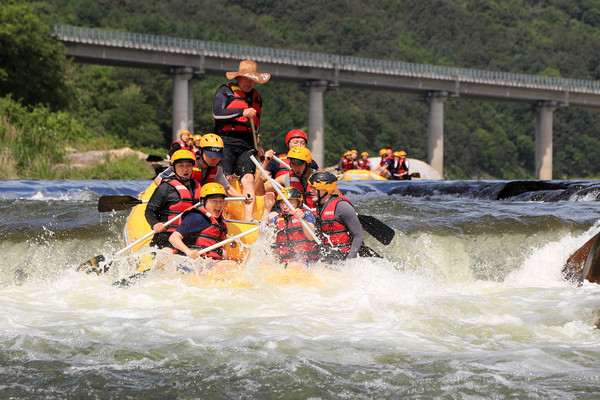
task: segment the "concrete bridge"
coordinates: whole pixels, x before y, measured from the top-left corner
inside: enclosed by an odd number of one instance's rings
[[[428,163],[443,177],[443,125],[444,103],[449,97],[467,97],[489,100],[527,103],[534,106],[536,155],[535,164],[535,179],[552,179],[552,131],[553,113],[558,107],[600,108],[600,82],[429,65],[383,60],[221,43],[124,32],[56,25],[53,33],[66,47],[68,56],[79,62],[164,70],[173,76],[173,138],[183,129],[193,130],[193,102],[191,86],[195,80],[205,74],[224,76],[224,72],[236,70],[241,60],[252,59],[259,63],[259,69],[272,74],[274,79],[305,84],[309,91],[309,146],[316,161],[322,166],[324,159],[324,117],[323,96],[327,88],[335,86],[365,89],[409,92],[421,94],[429,104],[428,125]]]

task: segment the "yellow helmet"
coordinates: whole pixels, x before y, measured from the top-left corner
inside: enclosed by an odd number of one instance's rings
[[[368,158],[369,154],[368,152],[363,152],[362,151],[361,156],[365,156],[365,154]]]
[[[381,157],[387,153],[387,151],[384,147],[384,149],[381,149],[379,152],[379,156]]]
[[[184,130],[186,129],[182,130],[179,134],[180,140],[184,134],[186,134],[190,135],[190,134],[189,130]]]
[[[221,184],[214,182],[210,182],[205,184],[201,187],[200,196],[201,199],[214,196],[222,196],[226,198],[227,194],[224,188]]]
[[[394,152],[394,156],[399,156],[397,157],[405,156],[408,154],[404,151],[396,151],[398,152]]]
[[[332,173],[325,171],[315,171],[308,179],[308,183],[313,187],[318,190],[326,190],[329,195],[337,188],[337,178]]]
[[[287,154],[287,158],[290,159],[297,159],[305,162],[309,164],[310,164],[312,160],[312,156],[310,151],[308,148],[302,147],[295,147],[291,149],[290,149],[288,153]]]
[[[193,141],[200,141],[202,139],[202,135],[197,134],[193,136]]]
[[[202,150],[208,157],[213,158],[224,158],[224,144],[222,139],[220,136],[213,133],[208,133],[203,135],[200,141],[200,146]]]
[[[281,190],[283,196],[289,200],[291,199],[295,199],[299,201],[300,202],[302,202],[303,198],[303,197],[299,189],[292,187],[287,187],[282,189]],[[282,200],[282,198],[280,194],[277,195],[277,200]]]
[[[359,154],[358,153],[358,151],[353,149],[354,150],[350,150],[349,152],[350,154],[355,153]]]
[[[190,162],[195,165],[196,161],[194,154],[191,151],[187,150],[181,149],[174,152],[170,159],[172,167],[173,166],[178,162],[182,162],[186,161]]]

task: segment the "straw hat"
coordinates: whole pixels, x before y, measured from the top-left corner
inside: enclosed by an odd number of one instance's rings
[[[239,70],[234,72],[226,72],[226,77],[229,79],[233,79],[237,77],[242,76],[252,80],[258,83],[263,83],[267,82],[270,78],[272,74],[266,73],[257,73],[257,65],[254,61],[250,60],[245,60],[240,62],[239,66]]]

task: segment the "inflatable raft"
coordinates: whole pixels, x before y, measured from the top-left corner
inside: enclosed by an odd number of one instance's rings
[[[142,203],[134,207],[127,219],[124,231],[124,238],[127,245],[131,244],[152,230],[145,218],[146,203]],[[239,262],[243,260],[246,255],[249,248],[258,238],[258,232],[255,232],[226,245],[226,249],[228,257]],[[243,212],[243,203],[240,201],[228,201],[224,214],[226,219],[235,220],[242,220]],[[255,225],[238,222],[227,222],[228,232],[230,237],[252,229]],[[264,208],[263,196],[257,196],[253,217],[260,221]],[[152,183],[139,196],[139,200],[149,200],[156,188],[156,184]],[[134,253],[144,247],[149,245],[151,238],[148,239],[132,247],[131,252]]]
[[[378,181],[380,180],[387,181],[387,179],[371,171],[367,170],[356,169],[352,169],[345,172],[339,176],[338,181],[344,181],[365,180]]]

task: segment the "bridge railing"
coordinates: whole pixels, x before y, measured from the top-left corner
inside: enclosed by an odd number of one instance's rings
[[[236,59],[250,58],[259,61],[318,68],[343,70],[360,72],[442,79],[463,82],[474,82],[510,86],[551,89],[578,92],[600,93],[600,82],[596,81],[561,78],[444,66],[412,63],[390,60],[374,59],[340,55],[271,48],[197,40],[109,30],[59,25],[55,25],[54,35],[62,41],[72,42],[95,43],[120,47],[153,49],[170,52],[215,56]]]

